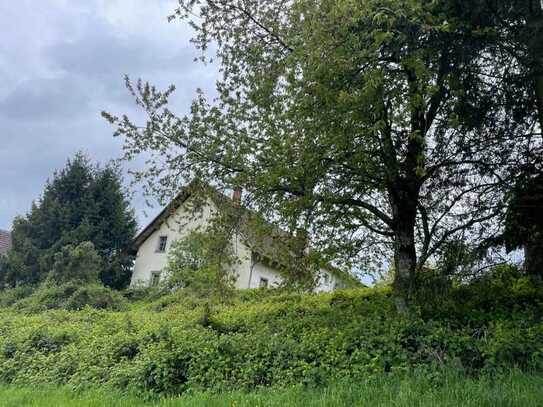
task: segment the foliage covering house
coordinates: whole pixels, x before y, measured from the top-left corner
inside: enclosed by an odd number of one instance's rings
[[[218,215],[230,210],[237,214],[237,227],[233,229],[231,241],[236,260],[229,268],[234,278],[236,288],[243,289],[280,286],[287,279],[295,278],[296,271],[294,266],[298,258],[298,248],[302,247],[304,260],[308,257],[307,241],[299,236],[293,236],[268,223],[261,221],[257,215],[240,206],[240,191],[234,191],[231,198],[210,187],[193,182],[186,187],[139,233],[134,242],[133,252],[137,255],[131,283],[132,287],[157,285],[168,278],[166,268],[171,247],[174,243],[187,236],[192,231],[205,231]],[[320,292],[360,285],[362,284],[349,274],[325,263],[313,267],[314,290]]]

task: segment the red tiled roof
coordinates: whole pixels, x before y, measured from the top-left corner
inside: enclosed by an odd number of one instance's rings
[[[7,231],[1,230],[0,231],[0,255],[5,255],[11,249],[12,245],[11,233]]]

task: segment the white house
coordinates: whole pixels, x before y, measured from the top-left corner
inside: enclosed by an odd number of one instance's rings
[[[172,243],[196,229],[203,230],[222,204],[237,205],[241,197],[241,191],[234,191],[232,199],[213,189],[211,194],[201,194],[202,189],[196,187],[193,183],[186,187],[139,233],[135,240],[133,249],[136,255],[135,264],[130,287],[147,286],[155,286],[168,277],[164,271],[168,258],[168,253]],[[238,260],[235,265],[234,275],[236,289],[247,289],[278,286],[283,280],[282,275],[288,268],[278,254],[280,246],[289,239],[294,239],[276,228],[271,228],[272,232],[263,237],[261,233],[256,233],[247,222],[233,238],[233,247]],[[356,280],[349,275],[328,265],[320,269],[315,291],[329,291],[358,284]]]

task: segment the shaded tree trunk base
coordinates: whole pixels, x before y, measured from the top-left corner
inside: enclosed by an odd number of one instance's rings
[[[406,298],[402,296],[395,296],[394,301],[398,314],[405,316],[409,315],[409,309],[408,302]]]

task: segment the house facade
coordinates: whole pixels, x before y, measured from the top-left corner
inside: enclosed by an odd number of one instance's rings
[[[7,254],[12,246],[12,242],[11,233],[7,231],[1,230],[0,231],[0,256],[8,255]]]
[[[168,262],[168,254],[174,242],[187,236],[193,230],[204,230],[219,209],[216,200],[207,197],[197,205],[199,210],[194,210],[196,200],[201,200],[201,196],[195,196],[197,190],[188,186],[135,238],[134,249],[136,256],[134,269],[131,281],[131,287],[149,287],[158,285],[168,277],[165,270]],[[256,235],[249,230],[247,234],[240,233],[233,236],[232,241],[234,252],[237,260],[231,271],[235,277],[235,288],[240,289],[250,289],[266,287],[276,287],[283,282],[282,263],[274,256],[274,248],[278,244],[270,244],[269,235],[260,240]],[[352,285],[353,281],[339,271],[331,267],[320,268],[315,288],[316,292],[324,292]],[[228,200],[233,205],[239,197],[234,195],[232,199],[215,192],[221,196],[220,200]]]

